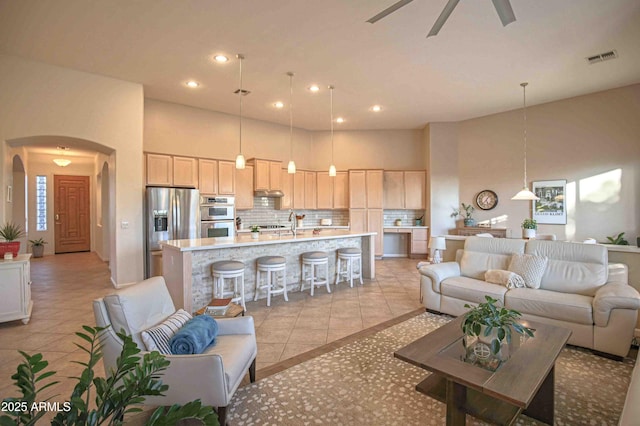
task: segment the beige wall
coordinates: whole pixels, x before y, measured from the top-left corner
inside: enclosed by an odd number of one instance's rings
[[[3,161],[0,172],[1,199],[6,201],[6,187],[10,179],[8,142],[20,138],[35,136],[65,136],[95,143],[114,153],[112,158],[118,167],[114,169],[113,225],[115,244],[111,246],[111,270],[113,282],[119,284],[134,282],[143,277],[143,219],[142,210],[143,188],[142,173],[143,92],[142,85],[24,60],[0,54],[0,90],[3,100],[0,104],[0,147]],[[11,219],[10,206],[4,201],[0,205],[0,222]],[[123,229],[118,225],[124,221],[129,223],[128,229]]]
[[[205,157],[234,160],[239,150],[238,128],[240,122],[237,116],[154,100],[145,99],[144,151],[199,157]],[[340,170],[352,168],[425,169],[426,157],[421,130],[390,130],[386,131],[343,131],[334,133],[334,158],[336,167]],[[254,157],[281,160],[284,167],[288,163],[290,154],[290,126],[243,118],[243,153],[247,159]],[[330,132],[315,132],[294,128],[293,158],[299,169],[328,170],[331,158]]]
[[[528,154],[528,185],[534,180],[567,179],[568,225],[540,225],[538,233],[555,233],[559,239],[582,240],[588,237],[604,240],[606,236],[625,231],[632,244],[640,231],[640,109],[640,84],[527,108]],[[460,201],[473,202],[476,194],[483,189],[491,189],[497,193],[500,201],[496,208],[488,212],[476,210],[474,217],[478,220],[495,220],[497,226],[507,226],[513,236],[521,236],[520,225],[523,219],[531,216],[530,202],[509,200],[522,187],[523,171],[523,130],[522,109],[460,122],[458,137],[458,172]],[[440,142],[431,132],[432,147]],[[536,86],[530,86],[530,93]]]

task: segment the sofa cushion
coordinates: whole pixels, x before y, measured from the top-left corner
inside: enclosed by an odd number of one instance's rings
[[[485,272],[490,269],[499,269],[506,270],[512,253],[524,253],[524,241],[499,238],[470,237],[466,239],[463,253],[460,260],[461,275],[467,277],[483,280]]]
[[[451,277],[441,282],[441,294],[451,297],[475,303],[481,303],[485,302],[485,294],[503,303],[504,301],[504,296],[508,289],[501,285],[488,283],[484,281],[466,277]]]
[[[245,334],[238,334],[236,335],[218,335],[215,346],[209,346],[204,352],[205,354],[209,353],[213,353],[221,356],[224,369],[227,389],[231,393],[233,384],[241,377],[245,376],[247,366],[251,363],[253,355],[257,352],[254,335]]]
[[[529,314],[547,318],[588,325],[593,325],[592,297],[574,294],[569,294],[541,289],[520,288],[509,290],[505,296],[505,307],[516,310],[523,314]]]
[[[524,280],[526,287],[533,288],[539,288],[541,284],[541,280],[547,266],[548,261],[547,257],[523,254],[514,254],[511,258],[509,265],[508,270],[521,276]]]
[[[122,329],[130,336],[140,349],[144,350],[145,346],[140,336],[140,332],[157,324],[164,320],[176,311],[163,277],[153,277],[136,284],[118,290],[114,293],[103,298],[113,330],[119,333]]]
[[[579,294],[587,296],[594,296],[598,288],[607,282],[608,268],[608,257],[607,248],[601,245],[532,240],[526,243],[525,253],[530,254],[549,257],[549,262],[544,275],[543,275],[540,288],[559,292]]]
[[[526,286],[525,282],[523,277],[513,272],[506,270],[497,270],[491,269],[486,272],[484,277],[485,281],[489,283],[502,285],[508,288],[522,288]]]

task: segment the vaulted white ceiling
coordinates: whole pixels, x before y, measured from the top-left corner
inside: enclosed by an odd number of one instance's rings
[[[528,81],[528,105],[533,105],[640,82],[640,0],[511,0],[517,21],[503,28],[490,0],[462,0],[436,37],[425,37],[447,0],[416,0],[375,24],[365,21],[397,0],[321,0],[0,0],[0,53],[7,54],[143,84],[146,97],[233,114],[238,114],[238,64],[235,53],[246,54],[244,87],[252,93],[244,98],[244,114],[249,117],[288,125],[288,109],[277,110],[271,106],[277,99],[289,104],[287,71],[294,71],[294,126],[312,130],[329,129],[329,97],[326,85],[334,84],[335,115],[347,119],[338,129],[419,129],[429,122],[456,121],[518,108],[522,102],[520,82]],[[615,49],[619,58],[588,66],[586,57]],[[233,59],[221,66],[210,59],[219,52]],[[314,82],[324,90],[312,95],[306,88]],[[202,83],[196,90],[185,87],[187,79]],[[375,114],[368,109],[375,104],[382,105],[383,111]]]

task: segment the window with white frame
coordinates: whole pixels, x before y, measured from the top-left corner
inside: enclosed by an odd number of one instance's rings
[[[47,199],[46,176],[38,175],[40,176],[36,176],[36,231],[47,231]]]

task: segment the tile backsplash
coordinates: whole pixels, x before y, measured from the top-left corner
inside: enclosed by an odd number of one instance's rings
[[[254,208],[250,210],[240,210],[236,211],[236,216],[241,218],[244,228],[248,228],[252,225],[270,225],[279,224],[288,225],[289,210],[275,210],[275,198],[261,197],[254,197]],[[331,219],[334,226],[349,226],[349,210],[301,210],[295,209],[296,215],[305,215],[304,222],[304,226],[318,226],[321,219]],[[384,226],[394,226],[396,219],[401,219],[403,226],[411,226],[415,225],[415,219],[425,215],[424,210],[388,210],[384,209]]]
[[[261,197],[254,197],[254,208],[251,210],[240,210],[236,211],[236,216],[241,218],[244,228],[247,228],[252,225],[268,225],[279,224],[288,225],[289,210],[275,210],[275,198]],[[347,226],[349,223],[349,214],[348,210],[312,210],[294,209],[296,215],[305,215],[304,222],[304,226],[318,226],[321,219],[332,219],[332,225],[337,226]]]

